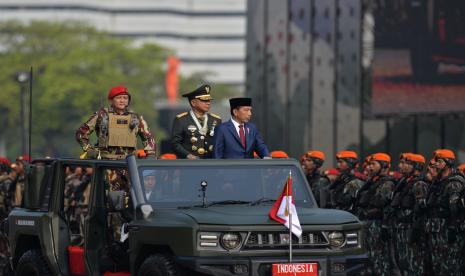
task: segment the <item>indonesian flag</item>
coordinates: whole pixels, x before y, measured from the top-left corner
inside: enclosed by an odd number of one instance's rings
[[[277,200],[272,207],[269,213],[269,217],[274,220],[285,225],[288,229],[290,226],[290,221],[292,222],[290,230],[291,230],[293,234],[300,238],[302,231],[301,226],[298,218],[292,194],[292,178],[290,174],[285,185],[282,192]]]

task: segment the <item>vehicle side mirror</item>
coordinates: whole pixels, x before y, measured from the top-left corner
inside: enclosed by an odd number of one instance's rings
[[[126,193],[123,191],[109,191],[108,194],[109,207],[109,211],[121,211],[125,209],[126,209],[128,201],[128,197]]]

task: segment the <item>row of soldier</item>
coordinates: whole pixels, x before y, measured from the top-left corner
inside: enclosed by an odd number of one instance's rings
[[[16,158],[15,162],[11,162],[7,159],[3,157],[0,157],[0,220],[4,220],[13,208],[22,206],[23,196],[24,196],[25,170],[26,164],[30,161],[28,156],[24,155]],[[9,250],[7,238],[3,232],[0,232],[0,267],[4,265],[7,259]]]
[[[0,157],[0,219],[4,219],[8,214],[11,209],[22,206],[22,201],[24,194],[25,172],[26,164],[30,161],[28,156],[24,155],[16,158],[15,162],[11,163],[7,158]]]
[[[447,149],[439,149],[434,152],[431,160],[427,163],[422,155],[411,153],[401,154],[399,160],[399,171],[394,174],[391,170],[391,157],[384,153],[376,153],[366,157],[359,172],[357,153],[350,151],[342,151],[336,154],[337,168],[321,173],[320,169],[325,159],[324,153],[317,151],[310,151],[301,157],[301,165],[307,176],[308,182],[320,207],[344,210],[355,214],[364,224],[366,228],[365,244],[368,250],[372,275],[390,275],[398,269],[402,275],[464,275],[463,259],[465,255],[464,241],[465,181],[463,169],[465,166],[460,166],[461,171],[455,165],[455,153]]]

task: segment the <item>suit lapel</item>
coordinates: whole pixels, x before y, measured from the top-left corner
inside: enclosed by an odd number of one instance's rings
[[[242,148],[242,144],[241,144],[239,136],[234,125],[231,120],[229,121],[228,122],[228,126],[227,124],[228,129],[236,140],[241,146]]]
[[[246,142],[246,147],[247,151],[252,147],[253,143],[253,135],[252,130],[248,124],[245,124],[245,128]]]

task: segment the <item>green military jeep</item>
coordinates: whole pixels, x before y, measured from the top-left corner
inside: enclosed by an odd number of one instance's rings
[[[25,207],[13,210],[8,217],[6,229],[10,246],[10,267],[18,276],[29,275],[285,275],[290,272],[297,275],[360,275],[364,271],[367,258],[363,243],[362,223],[348,212],[318,208],[298,163],[293,160],[137,160],[130,154],[125,161],[54,159],[35,160],[30,166],[25,191]],[[294,265],[286,265],[289,261],[289,230],[269,217],[268,213],[282,190],[290,171],[293,176],[293,193],[303,233],[300,238],[292,235]]]

